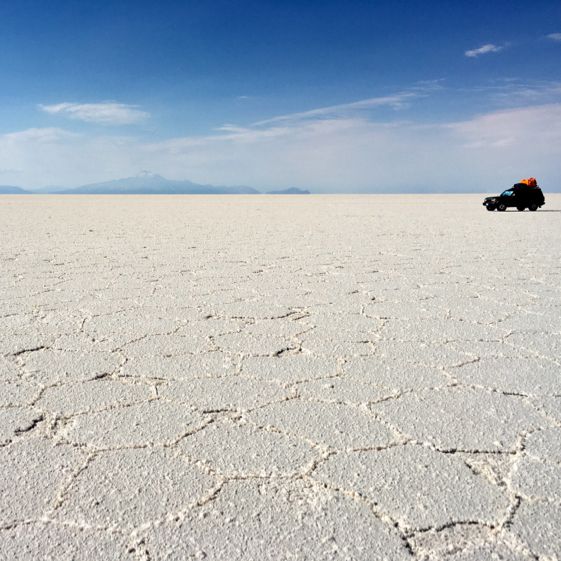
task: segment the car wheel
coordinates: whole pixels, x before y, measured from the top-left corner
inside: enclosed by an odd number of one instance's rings
[[[523,206],[517,206],[517,210],[521,212],[525,210],[525,207]]]
[[[536,211],[538,209],[538,205],[534,203],[530,205],[529,208],[530,211]]]
[[[507,210],[505,209],[507,208],[505,204],[502,203],[497,206],[497,210],[502,212]]]
[[[490,205],[486,207],[487,211],[494,211],[495,209],[495,207]]]

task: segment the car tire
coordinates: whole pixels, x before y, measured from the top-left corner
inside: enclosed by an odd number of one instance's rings
[[[530,211],[537,211],[538,207],[538,205],[534,203],[530,205],[529,208]]]
[[[502,203],[498,205],[497,208],[498,211],[502,212],[506,211],[506,207],[507,208],[505,204]]]
[[[517,210],[521,212],[523,212],[525,209],[525,207],[523,206],[517,206]]]
[[[488,206],[486,207],[487,211],[494,211],[495,209],[495,207],[493,206]]]

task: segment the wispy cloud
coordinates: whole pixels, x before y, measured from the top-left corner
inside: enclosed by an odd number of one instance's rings
[[[357,111],[386,107],[396,110],[407,107],[412,100],[420,96],[420,92],[414,91],[408,91],[390,95],[370,98],[353,102],[328,106],[301,112],[287,114],[256,122],[251,126],[262,126],[284,121],[297,121],[325,117],[331,117],[344,116]]]
[[[138,106],[113,102],[95,103],[75,103],[66,102],[52,105],[39,105],[40,110],[53,115],[62,115],[70,118],[87,122],[98,123],[108,125],[123,125],[134,124],[142,121],[149,117],[148,113],[139,109]]]
[[[551,33],[547,35],[545,36],[552,41],[557,42],[561,42],[561,32],[557,32],[555,33]]]
[[[47,143],[51,143],[72,138],[78,137],[79,135],[63,129],[51,127],[46,128],[31,128],[20,131],[5,134],[0,136],[0,138],[8,142],[18,143],[19,142],[29,142],[38,144]]]
[[[503,87],[496,89],[493,95],[494,99],[498,100],[502,105],[509,106],[520,106],[555,103],[561,101],[561,82],[551,81],[529,82],[514,81],[508,84],[504,84]]]
[[[489,43],[481,46],[481,47],[465,51],[465,56],[469,58],[475,58],[485,54],[492,53],[496,53],[502,51],[504,48],[504,46],[497,45]]]
[[[482,85],[458,88],[450,88],[449,92],[460,95],[480,106],[487,105],[492,108],[496,108],[496,106],[513,108],[514,107],[522,108],[527,106],[557,103],[561,103],[561,81],[535,80],[525,80],[518,78],[499,78]]]

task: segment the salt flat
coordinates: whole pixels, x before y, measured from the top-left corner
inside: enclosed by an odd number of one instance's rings
[[[439,560],[456,561],[561,559],[561,195],[546,195],[547,205],[539,212],[486,213],[478,196],[192,196],[138,197],[4,196],[0,198],[0,447],[0,560],[285,560]]]

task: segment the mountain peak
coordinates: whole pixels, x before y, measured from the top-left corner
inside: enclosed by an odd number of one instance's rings
[[[160,175],[152,172],[148,170],[141,170],[140,172],[136,174],[135,178],[143,178],[148,179],[146,178],[155,179],[165,179]]]

